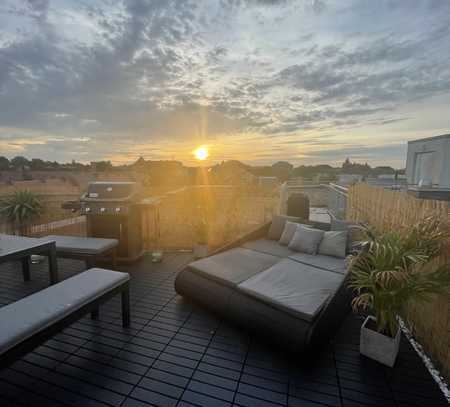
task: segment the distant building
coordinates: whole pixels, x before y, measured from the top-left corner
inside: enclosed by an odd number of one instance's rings
[[[380,180],[395,180],[396,176],[395,174],[380,174],[376,177]]]
[[[406,176],[402,174],[389,174],[381,174],[376,177],[369,177],[364,181],[370,185],[381,187],[389,189],[402,190],[406,189]]]
[[[336,179],[335,175],[330,173],[317,173],[312,177],[312,181],[317,183],[331,181]]]
[[[446,134],[429,138],[421,139],[408,142],[408,147],[406,173],[409,185],[433,187],[450,188],[450,134]]]
[[[350,185],[355,183],[360,182],[363,180],[363,176],[359,174],[340,174],[338,179],[338,183],[341,185]]]
[[[292,186],[297,185],[303,185],[305,183],[305,179],[303,177],[297,176],[299,177],[295,177],[291,178],[287,181],[288,185]]]
[[[408,142],[406,173],[409,191],[416,196],[424,198],[441,199],[450,200],[450,133],[438,136],[416,140]]]

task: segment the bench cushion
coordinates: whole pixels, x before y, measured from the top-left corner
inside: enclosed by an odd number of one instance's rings
[[[283,259],[279,263],[239,284],[238,289],[274,307],[289,313],[289,314],[307,321],[312,321],[326,303],[330,296],[335,293],[345,277],[344,276],[316,268],[287,259]]]
[[[119,286],[129,280],[129,274],[103,269],[93,268],[33,294],[18,301],[0,308],[0,354],[6,351],[44,329],[64,318],[88,303]]]
[[[194,271],[203,275],[208,278],[218,281],[230,286],[234,286],[256,274],[268,268],[281,259],[278,257],[244,248],[235,248],[225,252],[195,261],[189,264],[189,268]]]
[[[253,250],[259,252],[269,254],[274,256],[283,257],[283,258],[296,253],[287,247],[282,245],[276,241],[267,239],[260,239],[258,240],[250,241],[243,244],[242,247]]]
[[[333,272],[341,274],[346,274],[347,270],[347,263],[346,259],[339,258],[331,256],[323,255],[314,255],[303,253],[296,253],[288,256],[288,259],[301,263],[324,270]]]
[[[118,240],[114,239],[69,236],[55,235],[50,235],[43,238],[46,240],[50,240],[55,241],[56,250],[61,252],[77,254],[96,255],[100,254],[108,250],[112,249],[118,245]]]

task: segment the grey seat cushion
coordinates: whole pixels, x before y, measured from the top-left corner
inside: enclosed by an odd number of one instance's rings
[[[347,263],[346,259],[339,258],[331,256],[321,255],[312,255],[305,253],[295,253],[288,256],[289,259],[304,264],[324,270],[329,271],[336,273],[342,274],[346,274],[347,270]]]
[[[287,259],[283,259],[279,263],[239,284],[238,289],[269,304],[274,307],[287,312],[294,316],[307,321],[312,321],[329,299],[336,292],[344,277],[338,274],[325,271]]]
[[[96,298],[129,280],[129,275],[126,273],[94,268],[77,275],[33,294],[20,300],[0,308],[0,353],[4,352],[40,331],[70,314]]]
[[[253,250],[259,252],[268,254],[284,258],[290,255],[296,253],[287,247],[282,245],[276,241],[267,239],[260,239],[258,240],[250,241],[243,244],[242,247]]]
[[[235,286],[241,282],[244,281],[277,263],[281,258],[245,248],[235,248],[219,254],[192,262],[188,267],[192,270],[214,280],[218,281],[230,286]]]
[[[42,239],[55,241],[57,253],[59,251],[67,253],[80,254],[95,255],[100,254],[117,246],[119,240],[114,239],[83,237],[72,236],[50,235]]]
[[[288,216],[284,215],[277,215],[273,216],[271,224],[267,235],[268,239],[275,240],[279,240],[284,230],[285,225],[286,221],[295,222],[300,222],[301,219],[297,217]]]

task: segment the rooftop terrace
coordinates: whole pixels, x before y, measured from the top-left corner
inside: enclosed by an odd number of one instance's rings
[[[403,337],[399,357],[393,370],[359,356],[359,318],[350,315],[332,342],[311,358],[289,355],[217,317],[177,296],[173,288],[174,277],[191,258],[190,253],[166,254],[163,263],[153,265],[148,257],[133,265],[118,268],[131,273],[132,327],[127,329],[121,327],[119,299],[114,299],[101,308],[99,320],[82,319],[7,369],[0,370],[0,406],[122,406],[126,407],[165,406],[302,406],[306,407],[335,406],[447,406],[447,402],[411,345]],[[8,263],[0,266],[0,307],[48,286],[48,272],[45,264],[32,265],[32,281],[24,283],[19,264]],[[82,270],[84,263],[70,260],[59,260],[60,277],[66,278]]]

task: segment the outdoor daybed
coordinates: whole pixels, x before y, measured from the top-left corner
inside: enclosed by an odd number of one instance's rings
[[[333,235],[341,239],[339,257],[321,254],[310,254],[292,249],[292,240],[289,247],[278,242],[286,230],[286,224],[299,223],[301,219],[276,215],[271,223],[220,250],[209,257],[192,262],[176,277],[175,288],[178,293],[195,301],[248,329],[255,330],[262,336],[294,351],[302,351],[327,339],[341,323],[350,309],[350,294],[346,286],[347,273],[348,231],[331,233],[327,235],[334,239]],[[332,222],[332,229],[342,231],[348,228],[344,222]],[[307,229],[325,229],[331,225],[309,223]],[[342,248],[342,235],[346,238]],[[336,251],[332,246],[331,252]]]

